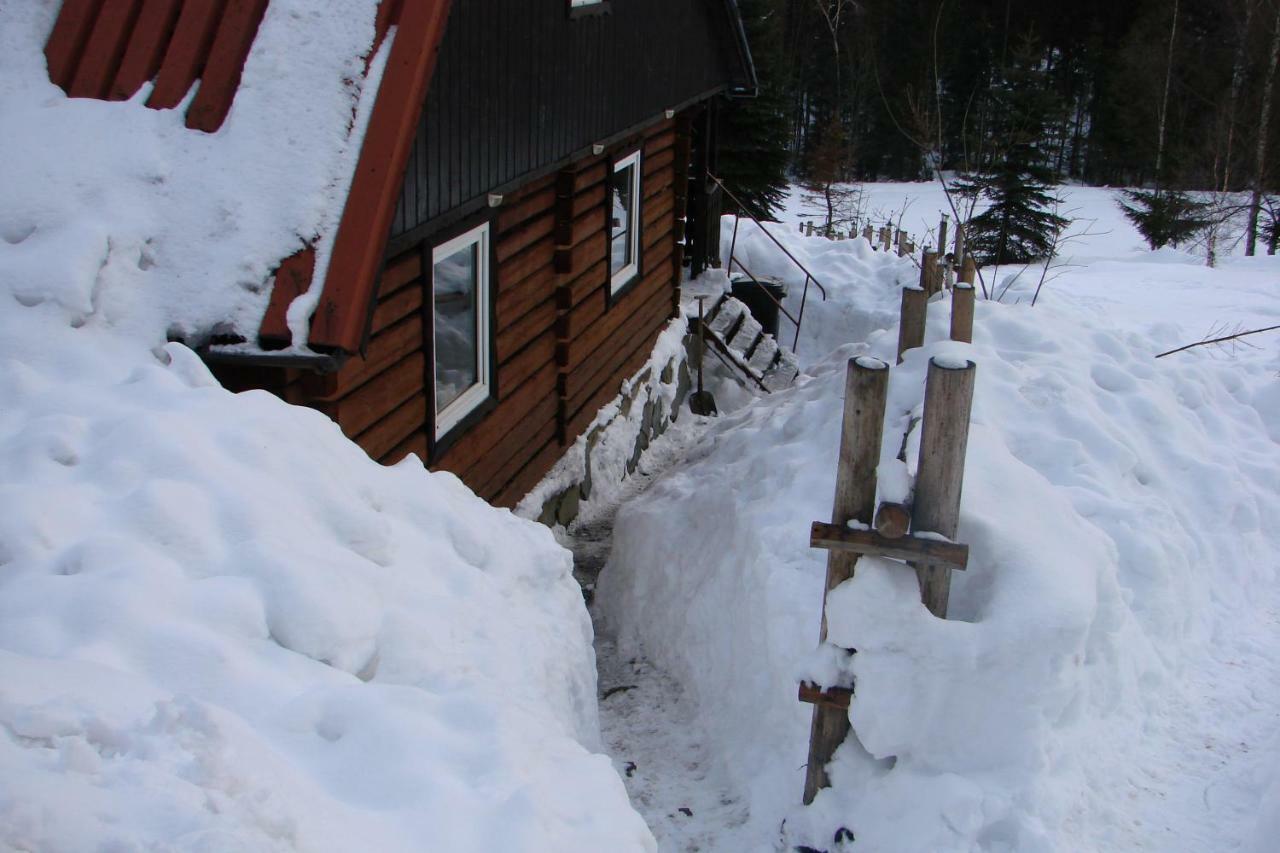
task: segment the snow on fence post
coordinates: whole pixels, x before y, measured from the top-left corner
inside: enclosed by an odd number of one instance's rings
[[[858,357],[848,361],[843,416],[831,524],[844,529],[851,520],[870,526],[875,510],[876,472],[880,457],[889,374],[889,366],[878,358]],[[820,789],[830,785],[825,767],[836,750],[844,741],[850,729],[847,709],[822,703],[814,703],[803,802],[809,805]],[[825,642],[827,633],[826,593],[852,576],[858,555],[854,552],[833,550],[828,553],[820,642]]]
[[[974,362],[945,360],[936,357],[930,360],[926,385],[920,450],[914,496],[912,528],[914,535],[923,532],[938,534],[949,540],[954,539],[958,526],[963,477],[976,370]],[[946,618],[949,598],[951,568],[936,564],[915,564],[923,602],[929,611],[939,618]]]
[[[951,340],[972,343],[975,300],[975,290],[973,284],[968,282],[959,282],[952,291],[952,306],[950,336]]]
[[[899,337],[896,363],[902,364],[904,351],[922,346],[924,341],[927,310],[928,292],[921,287],[906,287],[902,290],[900,314]]]

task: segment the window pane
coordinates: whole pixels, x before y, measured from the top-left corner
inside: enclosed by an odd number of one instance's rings
[[[436,263],[433,267],[436,412],[440,412],[469,388],[478,383],[477,328],[478,243],[472,243]]]
[[[633,261],[631,233],[634,202],[632,190],[633,186],[635,166],[631,165],[614,173],[611,191],[611,258],[610,273],[615,274]]]

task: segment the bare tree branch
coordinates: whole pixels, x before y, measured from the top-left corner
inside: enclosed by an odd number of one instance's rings
[[[1229,335],[1199,341],[1158,354],[1154,358],[1160,358],[1197,347],[1221,343],[1240,339],[1249,336],[1280,329],[1280,324],[1267,327],[1244,331]]]

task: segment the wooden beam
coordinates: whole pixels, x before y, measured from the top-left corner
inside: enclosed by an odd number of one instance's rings
[[[310,343],[354,352],[359,350],[366,325],[367,313],[379,272],[406,165],[451,6],[449,0],[428,0],[404,6],[372,111],[335,240],[319,305],[313,319]]]
[[[898,539],[905,535],[910,528],[911,520],[911,513],[909,507],[903,503],[891,502],[882,502],[877,509],[873,526],[883,537],[890,539]]]
[[[851,519],[870,525],[875,509],[876,473],[880,458],[889,375],[888,365],[878,360],[862,357],[848,360],[843,414],[831,524],[844,528]],[[811,803],[819,790],[830,785],[826,765],[849,733],[850,725],[847,713],[824,705],[814,705],[803,799],[805,804]],[[833,551],[829,553],[823,603],[820,642],[825,642],[827,634],[826,594],[852,576],[858,555],[850,551]]]
[[[913,536],[907,536],[895,539],[886,537],[872,530],[855,530],[821,522],[814,522],[811,529],[811,547],[835,551],[846,551],[869,556],[878,556],[925,565],[944,566],[951,569],[961,570],[966,569],[969,549],[967,545]]]
[[[965,460],[976,369],[973,361],[958,365],[942,362],[936,357],[930,360],[926,385],[920,449],[913,510],[915,528],[933,531],[948,538],[955,537],[958,526]],[[922,598],[928,610],[940,618],[946,618],[950,585],[950,571],[944,566],[935,563],[916,566]]]
[[[801,682],[798,691],[798,699],[803,702],[832,709],[846,714],[850,706],[853,693],[853,689],[838,687],[823,688],[808,682]]]

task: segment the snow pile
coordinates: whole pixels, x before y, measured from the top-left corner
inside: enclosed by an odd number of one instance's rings
[[[793,317],[799,317],[803,303],[803,334],[797,352],[803,369],[821,360],[839,343],[865,339],[875,331],[896,322],[899,313],[898,288],[918,282],[919,268],[910,260],[879,252],[863,239],[833,241],[820,238],[805,238],[789,227],[774,223],[766,224],[767,236],[753,221],[741,220],[734,248],[734,271],[739,273],[738,260],[756,276],[778,278],[788,286],[784,305]],[[727,260],[733,233],[733,217],[722,218],[722,256]],[[805,289],[805,272],[782,252],[768,235],[779,241],[819,282]],[[789,347],[796,328],[783,316],[778,338]],[[819,285],[827,290],[825,301]]]
[[[1169,343],[1199,338],[1209,304],[1228,303],[1256,319],[1279,314],[1274,259],[1243,260],[1211,272],[1186,255],[1118,255],[1055,281],[1037,306],[980,302],[973,346],[944,342],[949,303],[930,304],[928,344],[892,371],[883,461],[889,470],[904,443],[913,475],[927,357],[969,358],[979,367],[958,540],[971,545],[970,569],[953,575],[950,619],[940,622],[923,610],[913,572],[891,561],[863,559],[854,579],[833,592],[828,609],[832,642],[859,652],[850,659],[816,653],[826,553],[808,549],[808,524],[830,516],[846,361],[865,352],[893,362],[897,329],[888,328],[833,352],[792,388],[724,418],[693,451],[691,465],[666,477],[618,515],[613,558],[599,580],[598,601],[624,649],[642,650],[691,690],[726,770],[748,797],[761,846],[772,843],[785,817],[789,841],[829,850],[840,827],[870,850],[1226,849],[1264,839],[1276,820],[1274,804],[1258,821],[1261,799],[1280,769],[1280,657],[1277,653],[1280,483],[1280,363],[1273,345],[1226,361],[1203,349],[1175,360],[1151,358]],[[811,711],[795,699],[800,677],[830,678],[841,669],[858,683],[850,717],[859,740],[846,743],[831,768],[834,786],[800,810]],[[902,261],[870,254],[880,266],[809,312],[887,314]],[[810,354],[852,339],[821,325]],[[836,242],[810,253],[865,252]]]
[[[373,464],[323,416],[256,391],[234,396],[220,388],[189,349],[170,343],[157,355],[100,329],[96,316],[76,330],[50,304],[28,309],[9,303],[0,319],[0,647],[0,848],[59,849],[150,847],[193,849],[643,849],[651,843],[607,758],[587,751],[598,747],[591,627],[567,555],[546,529],[485,505],[449,474],[427,474],[414,456],[392,469]]]
[[[211,334],[236,334],[253,341],[269,296],[269,276],[278,263],[320,236],[321,256],[335,231],[372,98],[360,94],[376,92],[385,45],[366,80],[363,57],[372,43],[376,0],[274,0],[267,8],[227,120],[214,135],[185,128],[186,102],[171,111],[144,108],[152,84],[146,84],[129,103],[70,98],[49,80],[42,49],[61,3],[46,1],[0,4],[0,110],[7,132],[0,134],[0,185],[5,191],[0,213],[0,293],[11,293],[25,306],[53,300],[82,320],[91,313],[116,326],[149,335],[157,327],[196,346]]]

